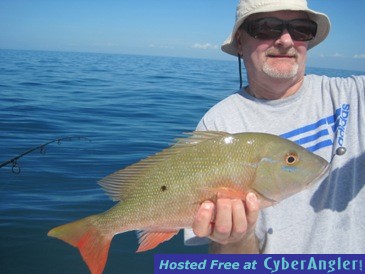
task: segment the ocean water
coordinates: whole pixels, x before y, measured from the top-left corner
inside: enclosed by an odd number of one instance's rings
[[[200,118],[212,105],[236,91],[239,85],[236,62],[163,57],[53,52],[0,50],[0,164],[46,142],[61,138],[67,138],[59,142],[54,142],[18,159],[15,168],[10,164],[0,169],[0,273],[89,273],[76,248],[61,241],[47,236],[47,232],[53,227],[106,210],[115,204],[104,193],[97,183],[103,177],[171,145],[176,137],[181,137],[183,132],[193,131]],[[153,255],[157,253],[207,253],[207,247],[184,247],[182,233],[151,251],[135,254],[138,244],[135,231],[115,236],[112,242],[106,267],[104,273],[153,273]],[[347,71],[309,68],[307,72],[335,76],[346,76],[362,73]]]

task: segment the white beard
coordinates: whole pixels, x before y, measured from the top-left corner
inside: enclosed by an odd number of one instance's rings
[[[267,63],[264,63],[263,68],[263,72],[269,76],[273,78],[282,79],[288,79],[292,78],[297,74],[299,66],[298,64],[293,65],[291,69],[290,70],[286,70],[284,71],[276,68],[272,66]]]

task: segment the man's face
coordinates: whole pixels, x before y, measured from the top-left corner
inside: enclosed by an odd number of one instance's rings
[[[304,76],[308,42],[306,41],[295,41],[290,35],[287,30],[284,30],[280,37],[272,39],[264,40],[256,39],[252,37],[243,29],[239,29],[237,33],[237,41],[238,51],[241,55],[244,61],[250,80],[261,81],[268,77],[278,79],[291,79],[296,78],[300,79]],[[261,18],[272,17],[284,20],[301,19],[308,19],[306,13],[293,11],[280,11],[275,12],[255,14],[249,17],[248,20],[252,20]]]

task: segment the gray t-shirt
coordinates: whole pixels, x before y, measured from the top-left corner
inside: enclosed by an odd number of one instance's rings
[[[337,148],[342,146],[347,149],[346,155],[334,157],[329,177],[322,182],[289,198],[274,206],[261,210],[256,230],[256,234],[260,241],[260,248],[263,253],[365,253],[365,215],[364,211],[365,201],[365,76],[355,76],[347,78],[331,78],[324,76],[309,75],[305,77],[302,88],[294,95],[284,99],[274,100],[263,100],[252,97],[243,90],[226,98],[209,110],[199,123],[197,130],[217,130],[231,133],[246,132],[263,132],[275,134],[294,141],[299,144],[329,161]],[[185,234],[185,241],[186,245],[207,243],[207,239],[200,239],[194,236],[191,230],[186,229]]]

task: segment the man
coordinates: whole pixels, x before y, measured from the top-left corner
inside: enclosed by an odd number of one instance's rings
[[[311,75],[305,76],[305,64],[308,50],[324,40],[330,29],[330,22],[326,15],[309,9],[305,0],[241,0],[238,5],[235,25],[232,33],[221,47],[223,51],[243,59],[247,73],[248,85],[216,105],[203,117],[196,130],[217,130],[231,133],[244,132],[265,132],[275,134],[293,140],[313,152],[330,161],[338,147],[346,147],[347,151],[345,155],[333,159],[329,176],[322,182],[283,201],[275,206],[259,210],[258,199],[254,193],[249,193],[244,201],[219,196],[216,203],[207,201],[202,204],[195,218],[192,231],[185,230],[186,244],[198,244],[210,241],[210,252],[219,253],[365,253],[365,241],[363,235],[365,228],[365,217],[362,212],[365,202],[365,77],[335,78]]]

